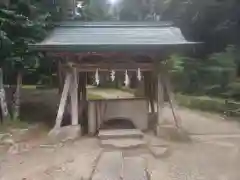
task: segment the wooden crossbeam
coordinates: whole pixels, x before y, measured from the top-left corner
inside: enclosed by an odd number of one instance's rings
[[[153,64],[149,63],[133,63],[135,64],[129,63],[111,63],[113,64],[105,63],[98,63],[94,64],[71,64],[71,66],[77,68],[78,71],[81,72],[95,72],[97,68],[100,71],[108,71],[112,70],[119,71],[123,71],[125,72],[126,70],[131,71],[137,71],[139,67],[140,68],[142,72],[147,71],[152,71],[154,68]]]

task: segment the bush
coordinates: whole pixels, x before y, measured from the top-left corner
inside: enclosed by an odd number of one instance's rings
[[[231,83],[229,86],[229,89],[227,93],[229,97],[231,97],[237,100],[240,100],[240,82],[233,82],[235,83]]]

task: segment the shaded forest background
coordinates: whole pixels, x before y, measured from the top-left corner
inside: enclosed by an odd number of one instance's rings
[[[56,85],[56,66],[55,62],[47,58],[41,53],[29,52],[27,45],[29,43],[34,43],[43,39],[53,27],[54,22],[69,19],[76,21],[113,20],[136,21],[154,21],[158,20],[173,21],[176,26],[180,27],[187,40],[203,42],[202,49],[197,49],[191,54],[187,56],[182,54],[173,54],[168,60],[171,65],[170,67],[175,91],[184,94],[198,96],[207,96],[221,98],[225,100],[240,101],[240,5],[240,1],[236,0],[161,0],[120,0],[113,4],[105,0],[89,0],[74,2],[75,1],[54,0],[50,1],[46,0],[1,0],[0,17],[0,63],[1,69],[4,73],[3,79],[5,84],[10,85],[14,85],[13,96],[17,91],[17,87],[22,84],[29,84]],[[15,95],[13,98],[20,97]]]

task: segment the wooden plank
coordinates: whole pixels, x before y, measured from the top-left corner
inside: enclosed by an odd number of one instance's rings
[[[95,135],[97,131],[97,124],[96,115],[95,102],[91,101],[92,102],[88,102],[88,133],[91,135]]]
[[[101,100],[97,100],[99,101],[95,101],[96,115],[97,129],[100,129],[101,123],[102,125],[101,116]]]
[[[76,68],[73,68],[72,82],[71,85],[71,119],[72,125],[78,125],[78,74]]]
[[[70,86],[72,77],[72,76],[69,72],[66,74],[64,86],[61,98],[59,107],[57,115],[55,127],[53,128],[60,128],[61,126],[61,124],[64,112],[67,99],[67,98],[69,91]]]

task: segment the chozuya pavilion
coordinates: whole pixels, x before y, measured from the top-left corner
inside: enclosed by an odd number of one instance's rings
[[[64,113],[67,109],[66,106],[70,106],[71,122],[71,129],[76,129],[81,133],[81,128],[87,129],[88,134],[95,135],[101,127],[103,123],[116,118],[125,118],[131,121],[137,129],[144,131],[148,129],[148,125],[149,115],[156,113],[157,120],[156,129],[158,133],[161,131],[162,113],[165,99],[169,101],[173,116],[172,120],[174,128],[180,128],[180,118],[177,114],[173,93],[170,89],[169,77],[165,61],[173,52],[191,50],[196,43],[187,41],[179,28],[175,27],[170,23],[162,22],[65,22],[55,27],[55,28],[44,41],[39,43],[30,45],[31,50],[45,52],[46,55],[58,60],[59,70],[60,84],[62,84],[61,98],[53,131],[60,131]],[[113,81],[115,74],[122,72],[125,76],[125,84],[128,84],[128,78],[131,74],[136,73],[139,81],[144,81],[145,93],[145,98],[113,99],[87,100],[86,89],[86,76],[90,73],[95,74],[96,82],[99,83],[98,77],[102,72],[109,72]],[[82,119],[82,113],[87,114],[87,118]],[[61,81],[63,76],[65,80]],[[70,95],[70,101],[67,100]]]

